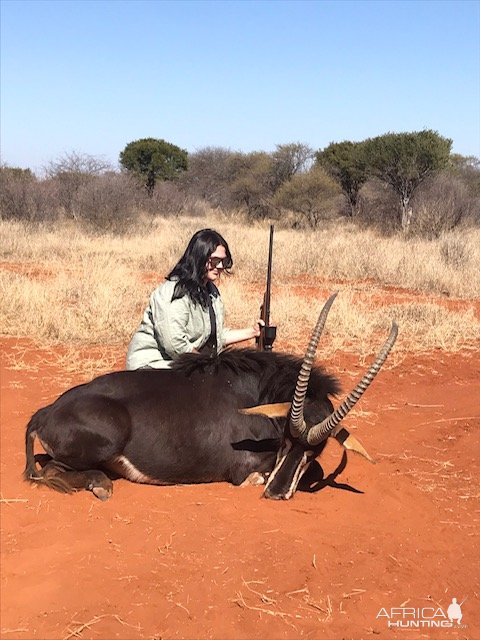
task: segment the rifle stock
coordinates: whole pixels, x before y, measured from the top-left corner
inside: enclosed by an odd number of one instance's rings
[[[256,340],[257,351],[271,351],[276,337],[276,326],[270,325],[270,310],[271,288],[272,266],[273,242],[274,226],[270,224],[270,230],[269,247],[267,273],[266,288],[263,299],[263,302],[260,308],[260,318],[264,321],[265,325],[261,329],[260,335]]]

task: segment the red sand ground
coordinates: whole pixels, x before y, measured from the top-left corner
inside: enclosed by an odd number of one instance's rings
[[[480,366],[472,352],[411,357],[392,368],[385,368],[346,422],[378,461],[376,466],[350,454],[345,468],[336,476],[343,450],[332,441],[320,461],[329,484],[316,493],[299,492],[287,503],[261,499],[262,487],[237,488],[226,484],[166,487],[136,485],[122,480],[115,482],[113,499],[103,504],[87,492],[67,496],[22,482],[25,426],[31,414],[73,384],[84,381],[81,375],[65,377],[49,352],[26,341],[3,339],[1,382],[1,459],[2,495],[1,638],[10,639],[168,639],[228,640],[412,638],[451,640],[480,638],[479,486]],[[423,622],[435,612],[437,622],[454,597],[463,604],[463,621],[454,628],[388,629],[386,615],[395,607],[424,607]],[[335,372],[346,389],[359,378],[360,368],[340,356],[335,358]]]

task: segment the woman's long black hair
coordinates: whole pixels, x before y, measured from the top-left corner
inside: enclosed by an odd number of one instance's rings
[[[173,295],[172,301],[187,295],[195,302],[206,308],[207,304],[208,289],[205,283],[206,265],[211,255],[219,245],[224,246],[226,253],[226,258],[223,262],[224,269],[228,272],[234,263],[227,242],[219,233],[212,229],[207,228],[196,232],[191,238],[183,255],[167,277],[167,280],[178,279]]]

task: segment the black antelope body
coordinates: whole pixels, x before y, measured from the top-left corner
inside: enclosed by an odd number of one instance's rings
[[[335,294],[327,302],[321,312],[303,360],[290,355],[246,349],[225,351],[214,358],[199,354],[182,356],[170,370],[143,370],[114,372],[69,390],[50,405],[37,411],[30,420],[26,432],[26,479],[66,492],[82,489],[90,490],[101,499],[107,499],[112,493],[112,477],[119,476],[135,482],[164,485],[225,481],[238,485],[251,480],[266,481],[264,495],[269,498],[291,498],[303,473],[324,448],[328,437],[334,437],[344,446],[369,457],[361,445],[339,424],[376,376],[396,340],[397,326],[393,323],[390,334],[374,363],[341,405],[335,411],[330,398],[339,392],[338,381],[319,367],[313,367],[316,348]],[[34,441],[37,436],[47,453],[47,463],[39,469],[34,454]]]

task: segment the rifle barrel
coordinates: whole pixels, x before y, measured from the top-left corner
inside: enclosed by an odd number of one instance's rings
[[[269,325],[270,317],[270,310],[271,288],[272,261],[273,251],[273,243],[274,225],[270,225],[269,250],[268,258],[267,277],[265,296],[265,316],[264,320],[267,327]]]

